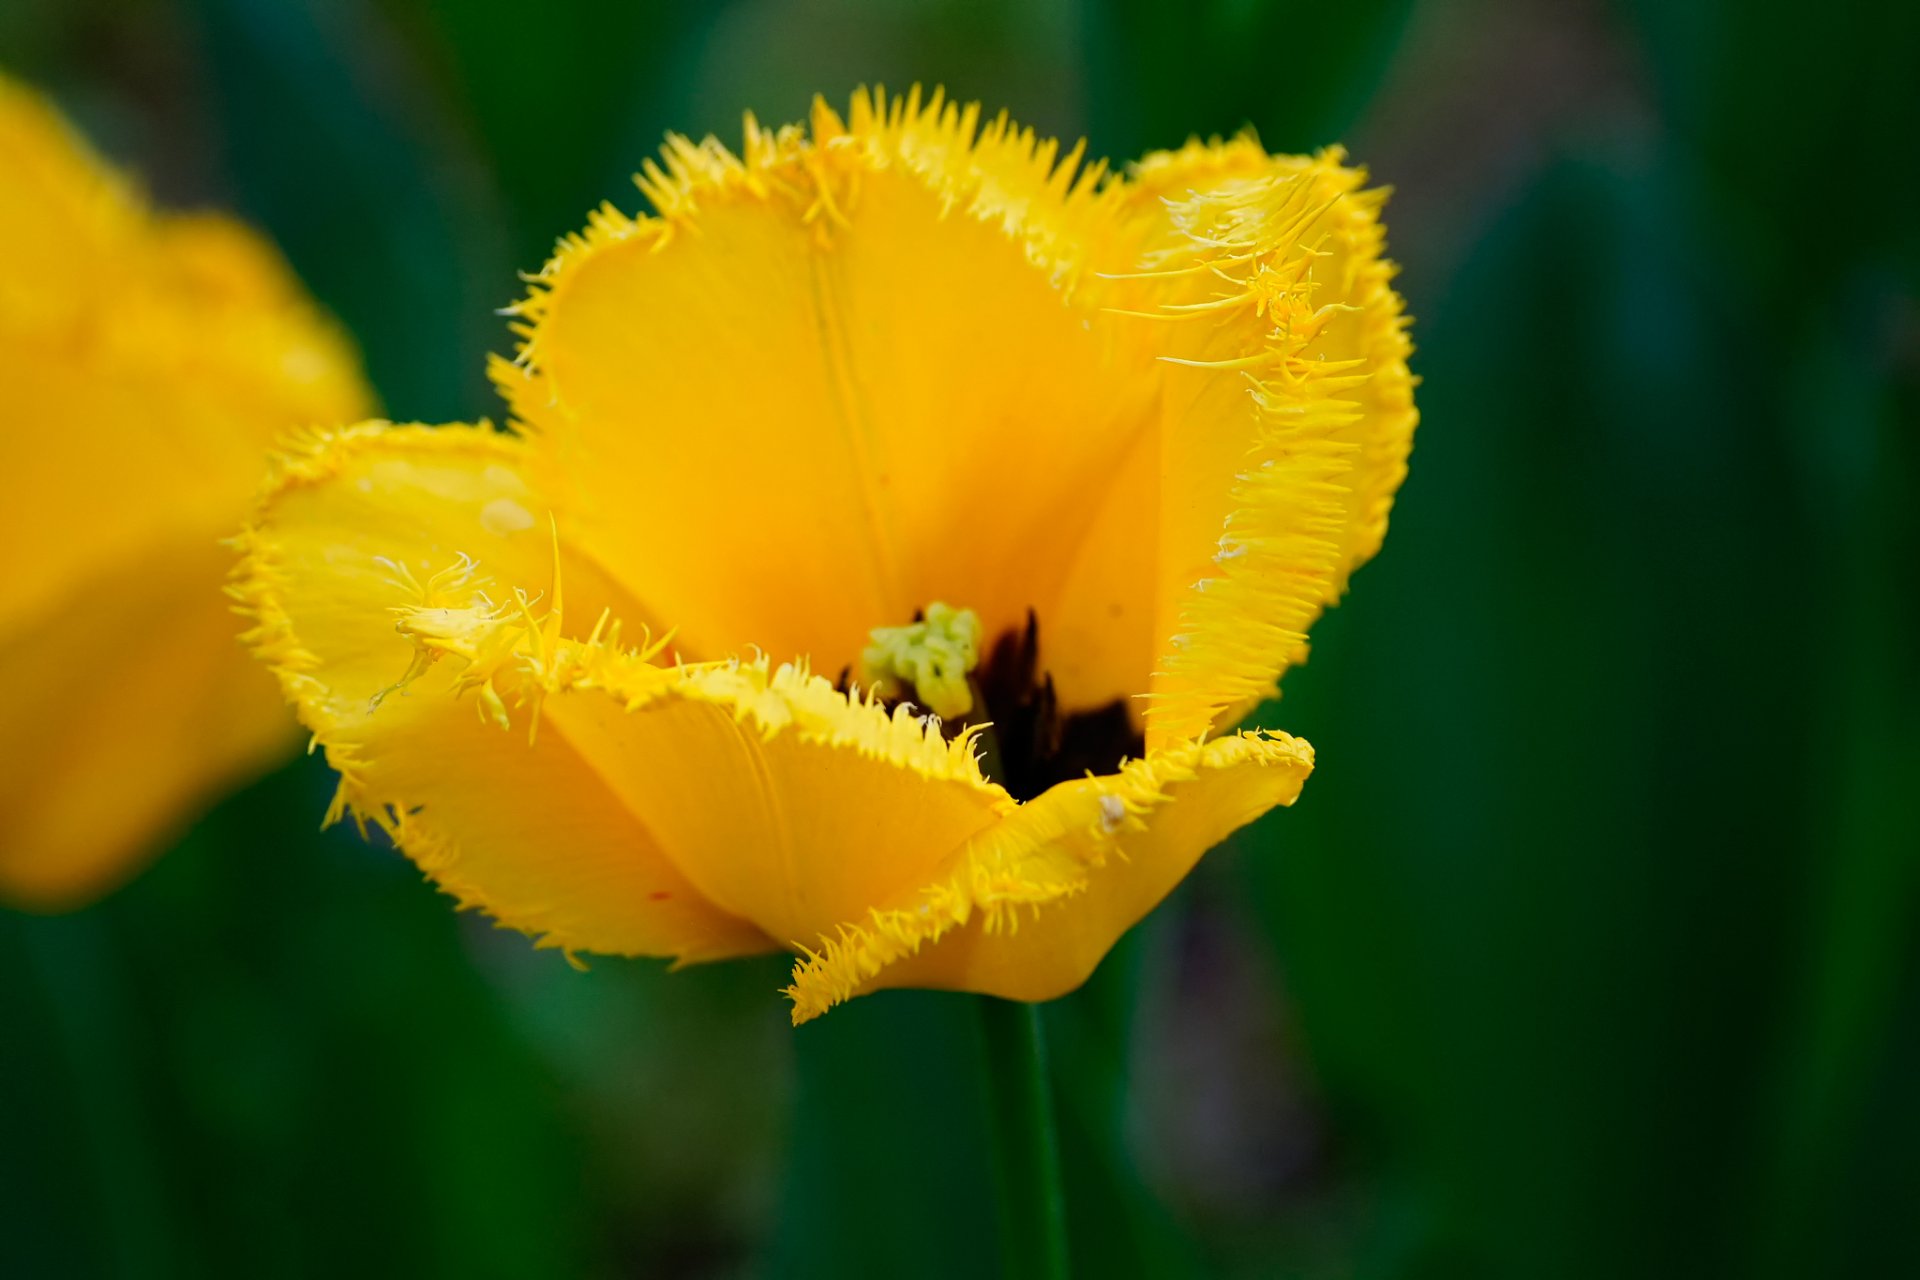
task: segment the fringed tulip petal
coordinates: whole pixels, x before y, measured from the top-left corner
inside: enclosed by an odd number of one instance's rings
[[[367,426],[314,437],[288,459],[242,540],[246,555],[235,589],[258,623],[250,636],[342,776],[336,810],[379,825],[451,895],[553,945],[573,949],[705,960],[766,950],[772,943],[753,926],[711,905],[661,852],[654,837],[564,735],[535,729],[540,661],[556,653],[565,621],[582,617],[598,645],[620,646],[608,614],[632,607],[589,563],[566,557],[554,512],[526,475],[526,452],[516,440],[487,429]]]
[[[1209,847],[1274,807],[1293,803],[1312,767],[1312,751],[1301,741],[1277,734],[1242,734],[1208,742],[1183,744],[1125,766],[1115,775],[1059,785],[960,848],[939,877],[914,894],[893,897],[826,937],[820,949],[797,963],[790,992],[797,1024],[848,998],[881,987],[916,986],[971,990],[1022,1000],[1046,1000],[1079,986],[1117,939],[1171,890]]]
[[[666,671],[623,657],[594,654],[563,670],[545,703],[544,720],[582,754],[704,894],[785,945],[805,945],[874,901],[876,893],[903,893],[928,879],[949,852],[1019,808],[1004,791],[981,777],[970,737],[948,742],[937,722],[847,695],[802,669],[759,662],[706,664]]]
[[[1161,644],[1147,715],[1149,747],[1223,727],[1275,690],[1284,667],[1304,656],[1306,631],[1325,606],[1338,600],[1351,571],[1378,549],[1416,423],[1403,304],[1390,285],[1396,267],[1383,258],[1382,191],[1364,189],[1365,172],[1345,166],[1337,149],[1311,158],[1269,156],[1250,138],[1148,157],[1135,177],[1137,198],[1158,208],[1162,221],[1146,243],[1137,277],[1117,284],[1165,335],[1160,419],[1161,515],[1156,616]]]

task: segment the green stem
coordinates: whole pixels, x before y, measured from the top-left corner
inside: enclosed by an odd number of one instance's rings
[[[979,1002],[987,1071],[986,1081],[998,1175],[999,1211],[1007,1276],[1061,1280],[1069,1274],[1060,1161],[1044,1041],[1037,1006],[982,996]]]

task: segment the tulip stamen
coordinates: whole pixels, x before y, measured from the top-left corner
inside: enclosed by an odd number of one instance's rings
[[[986,772],[1018,800],[1032,800],[1057,783],[1095,774],[1113,773],[1123,761],[1144,754],[1144,739],[1134,725],[1124,699],[1086,710],[1066,711],[1060,705],[1052,675],[1041,664],[1039,617],[1029,608],[1025,627],[1001,634],[974,678],[984,718],[993,724],[998,758]]]

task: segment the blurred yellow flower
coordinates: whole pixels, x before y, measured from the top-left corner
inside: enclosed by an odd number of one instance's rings
[[[254,234],[222,216],[158,214],[92,153],[47,103],[0,76],[0,386],[6,391],[7,422],[0,430],[0,544],[8,549],[0,596],[0,899],[41,909],[73,905],[120,882],[165,833],[216,793],[291,746],[294,728],[274,689],[235,641],[241,627],[221,589],[232,555],[219,544],[244,517],[265,470],[269,441],[293,424],[352,420],[371,405],[350,352],[304,297],[284,263]]]
[[[657,213],[632,219],[606,206],[561,246],[517,311],[520,357],[493,368],[516,428],[365,425],[311,436],[289,451],[248,532],[238,586],[259,619],[252,638],[342,775],[335,811],[374,821],[461,902],[566,949],[707,960],[787,946],[801,953],[789,992],[796,1022],[879,986],[941,986],[1036,1000],[1066,991],[1223,836],[1299,793],[1312,751],[1286,734],[1227,732],[1303,653],[1306,628],[1380,542],[1415,424],[1405,325],[1377,219],[1382,199],[1339,155],[1268,156],[1251,137],[1153,155],[1122,178],[976,109],[858,93],[846,118],[816,102],[809,129],[747,126],[743,153],[675,137],[638,180]],[[915,703],[965,716],[944,724]]]

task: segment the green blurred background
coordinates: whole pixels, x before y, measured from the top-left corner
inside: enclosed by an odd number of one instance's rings
[[[797,120],[812,92],[936,81],[1117,158],[1251,122],[1274,149],[1343,141],[1397,191],[1388,216],[1418,339],[1424,422],[1390,540],[1264,719],[1314,740],[1322,763],[1303,800],[1222,849],[1072,997],[1047,1007],[1078,1273],[1322,1277],[1776,1277],[1920,1275],[1920,501],[1919,8],[1908,4],[1430,0],[591,3],[581,0],[4,0],[0,65],[43,86],[168,203],[232,207],[266,228],[358,338],[391,416],[434,421],[497,413],[481,374],[518,281],[601,198],[638,204],[625,179],[667,129],[735,135],[740,109]],[[130,888],[74,917],[0,917],[0,1275],[986,1275],[997,1263],[977,1024],[968,1000],[887,993],[790,1032],[777,961],[690,970],[601,960],[587,974],[447,906],[399,856],[316,828],[329,780],[307,760],[222,804]]]

